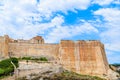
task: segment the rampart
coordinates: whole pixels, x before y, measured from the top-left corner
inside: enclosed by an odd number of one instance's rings
[[[70,40],[60,40],[62,41],[58,44],[50,44],[44,43],[44,39],[40,36],[37,36],[29,40],[25,40],[21,39],[15,40],[8,37],[10,36],[5,35],[0,37],[0,57],[8,57],[9,55],[17,57],[32,56],[36,57],[43,56],[48,57],[50,59],[55,60],[65,68],[68,70],[76,72],[81,74],[90,75],[105,76],[106,76],[109,68],[104,48],[104,45],[99,41],[94,40],[90,41],[86,41],[82,40],[76,41],[75,42]]]
[[[9,52],[11,52],[12,56],[18,57],[31,56],[37,57],[41,56],[45,56],[49,58],[54,58],[55,60],[58,56],[59,51],[58,53],[59,49],[58,51],[59,47],[58,44],[39,44],[25,43],[9,43],[10,48],[9,46]]]
[[[83,74],[98,75],[100,74],[105,75],[107,74],[107,71],[109,68],[105,53],[104,49],[104,45],[99,41],[76,41],[76,42],[68,40],[67,42],[67,40],[63,41],[65,40],[61,41],[60,46],[60,50],[58,51],[60,51],[59,55],[60,57],[60,61],[66,69],[68,69],[72,71],[76,71],[75,72]]]

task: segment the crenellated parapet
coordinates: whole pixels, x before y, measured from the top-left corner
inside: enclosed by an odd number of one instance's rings
[[[38,44],[44,44],[44,38],[43,40],[42,36],[35,36],[37,37],[33,37],[33,38],[29,40],[19,39],[15,40],[11,38],[9,38],[9,42],[12,43],[25,43]]]
[[[40,44],[44,44],[44,38],[43,40],[42,36],[35,36],[37,37],[33,37],[30,41],[30,43],[35,43]]]

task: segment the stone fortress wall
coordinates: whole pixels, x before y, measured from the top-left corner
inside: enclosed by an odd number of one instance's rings
[[[21,39],[16,40],[9,38],[8,39],[9,43],[5,45],[8,45],[9,49],[8,47],[8,50],[5,51],[8,53],[10,53],[11,56],[18,57],[32,56],[36,57],[43,56],[53,59],[57,59],[59,51],[59,45],[57,44],[50,44],[44,43],[44,39],[40,36],[37,36],[29,40],[25,40]]]
[[[68,69],[72,71],[74,71],[78,73],[84,74],[97,75],[101,74],[103,75],[107,74],[107,71],[109,68],[105,53],[104,49],[104,45],[99,41],[76,41],[76,42],[69,40],[68,41],[64,40],[66,41],[61,41],[60,46],[60,51],[59,56],[60,54],[60,60],[63,65],[66,69]]]
[[[9,43],[10,48],[9,46],[9,52],[11,52],[13,56],[17,57],[32,56],[37,57],[42,56],[46,56],[47,57],[56,59],[57,58],[59,46],[56,44],[37,44],[23,43]]]
[[[44,43],[44,39],[40,36],[37,36],[29,40],[21,40],[23,39],[15,40],[8,37],[10,36],[5,35],[0,37],[0,57],[7,57],[10,53],[13,56],[19,57],[30,56],[36,56],[34,57],[45,56],[54,59],[59,63],[65,68],[68,70],[69,70],[82,74],[92,75],[101,76],[106,76],[109,68],[104,48],[104,45],[99,41],[94,40],[90,41],[86,41],[82,40],[76,41],[75,42],[70,40],[60,40],[62,41],[58,44],[50,44]]]
[[[9,40],[8,42],[9,38],[6,34],[5,36],[0,36],[0,57],[4,57],[8,55],[8,51],[9,45],[8,46]]]

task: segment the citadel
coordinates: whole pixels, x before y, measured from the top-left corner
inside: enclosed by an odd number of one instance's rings
[[[81,74],[90,75],[100,76],[104,76],[108,75],[109,66],[107,60],[105,52],[104,46],[100,41],[94,40],[90,40],[86,41],[82,40],[75,41],[69,40],[61,40],[60,43],[56,44],[52,43],[45,43],[43,38],[41,37],[43,36],[39,36],[33,37],[33,38],[29,40],[25,40],[21,39],[15,40],[11,38],[7,35],[3,35],[5,36],[0,36],[0,57],[3,58],[10,56],[8,55],[10,54],[15,57],[33,56],[36,57],[43,56],[48,57],[48,58],[53,60],[62,65],[65,69],[73,71]]]

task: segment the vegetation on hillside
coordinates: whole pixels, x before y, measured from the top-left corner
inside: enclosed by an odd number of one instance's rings
[[[11,62],[12,61],[17,68],[19,66],[18,61],[18,59],[16,58],[10,58],[12,59],[7,59],[0,61],[0,78],[3,76],[7,76],[8,75],[12,72],[14,71],[14,67]]]
[[[120,64],[109,64],[115,66],[116,67],[120,67]]]
[[[49,60],[45,57],[36,58],[30,57],[21,57],[23,58],[19,58],[19,60],[27,60],[40,61],[47,61]]]
[[[54,74],[49,76],[47,75],[46,77],[47,72],[45,75],[45,73],[42,75],[36,74],[32,75],[36,77],[30,79],[33,80],[106,80],[95,76],[81,75],[73,72],[67,71],[63,71],[65,72]],[[18,79],[16,80],[28,80],[27,77],[23,77]]]
[[[120,70],[116,68],[119,68],[120,68],[120,64],[110,64],[109,67],[113,70],[120,74]],[[112,67],[113,66],[117,69],[114,70]]]
[[[56,74],[51,77],[46,77],[45,80],[47,79],[50,80],[106,80],[95,76],[83,75],[78,74],[73,72],[65,71],[64,72],[60,74]]]

